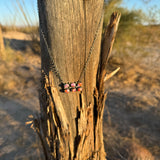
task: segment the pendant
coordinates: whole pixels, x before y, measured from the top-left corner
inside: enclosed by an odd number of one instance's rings
[[[64,83],[63,86],[63,92],[67,93],[72,92],[76,92],[77,91],[81,92],[82,90],[82,83],[80,82],[75,82],[71,83]]]

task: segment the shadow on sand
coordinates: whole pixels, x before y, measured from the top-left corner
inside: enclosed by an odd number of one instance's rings
[[[27,106],[27,105],[9,98],[2,96],[0,96],[0,131],[1,129],[0,136],[0,160],[25,159],[33,159],[37,160],[39,159],[43,159],[42,152],[40,154],[40,149],[41,151],[39,140],[36,134],[30,127],[25,125],[25,123],[27,120],[29,115],[33,115],[34,111],[35,110],[31,110],[32,106]]]
[[[32,42],[33,41],[27,40],[22,40],[12,39],[4,38],[4,42],[5,46],[10,46],[11,48],[12,49],[18,51],[24,51],[28,49],[26,48],[29,48]]]
[[[4,41],[5,47],[9,46],[10,48],[16,51],[25,51],[29,49],[31,49],[34,54],[38,54],[39,56],[40,52],[40,45],[38,40],[33,41],[31,40],[24,40],[12,39],[4,38]]]
[[[108,119],[107,109],[108,107],[108,112],[111,120],[111,124],[118,132],[122,137],[130,137],[130,138],[134,135],[143,145],[148,147],[149,148],[155,146],[160,146],[160,110],[158,106],[151,106],[146,102],[148,101],[143,101],[133,96],[126,95],[119,92],[110,92],[108,95],[106,102],[106,107],[104,111],[104,126],[107,126],[106,121],[107,123]],[[108,133],[104,133],[104,137],[106,134]]]

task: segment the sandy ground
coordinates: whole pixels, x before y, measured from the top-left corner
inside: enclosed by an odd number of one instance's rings
[[[9,44],[6,44],[6,55],[5,60],[0,60],[1,67],[0,74],[0,131],[1,129],[0,136],[0,160],[22,160],[20,159],[27,160],[38,160],[44,159],[41,148],[40,142],[38,138],[36,133],[28,126],[25,123],[30,120],[28,116],[36,114],[39,110],[38,89],[39,85],[40,71],[40,56],[33,54],[29,47],[30,42],[28,37],[26,34],[14,32],[9,32],[4,35],[4,40],[9,42]],[[10,45],[9,50],[8,45]]]
[[[31,40],[31,39],[30,35],[28,35],[24,33],[16,31],[11,31],[9,32],[5,32],[3,35],[3,36],[5,39],[9,39],[22,40]]]
[[[129,50],[134,56],[134,58],[125,60],[117,57],[115,55],[110,59],[108,73],[120,65],[121,69],[120,72],[114,77],[106,83],[106,89],[109,91],[104,114],[104,136],[105,146],[108,156],[112,160],[117,160],[126,159],[124,148],[126,140],[133,141],[143,147],[156,157],[157,160],[160,159],[160,74],[159,70],[160,66],[160,53],[159,55],[160,46],[153,44],[152,45],[137,49],[136,55]],[[29,120],[28,116],[33,114],[39,111],[38,92],[40,73],[40,57],[32,53],[29,47],[30,42],[27,38],[25,34],[11,32],[4,35],[5,40],[11,42],[11,50],[7,51],[8,57],[6,60],[0,60],[1,67],[0,74],[0,155],[0,160],[24,160],[33,159],[35,160],[44,159],[37,135],[36,135],[32,129],[25,125],[25,122]],[[149,55],[142,57],[140,53],[141,49],[149,51]]]
[[[0,159],[4,160],[21,159],[39,159],[40,153],[39,147],[38,144],[39,144],[37,135],[33,131],[32,129],[25,125],[25,123],[27,120],[29,115],[33,114],[35,110],[35,105],[37,105],[36,101],[35,104],[30,104],[30,100],[29,102],[20,101],[19,99],[11,99],[7,97],[0,96],[0,130],[1,128],[0,137]]]
[[[120,72],[112,79],[106,83],[106,87],[108,91],[108,97],[106,101],[106,106],[104,114],[104,126],[106,126],[104,133],[105,137],[106,147],[107,149],[107,144],[111,143],[108,148],[112,147],[111,152],[114,156],[110,155],[112,158],[112,160],[117,159],[123,159],[123,151],[122,153],[122,157],[117,153],[116,153],[118,149],[114,150],[113,148],[119,143],[120,148],[122,142],[124,142],[126,138],[144,147],[154,155],[156,160],[160,159],[160,71],[159,73],[160,65],[160,46],[156,45],[153,43],[142,47],[136,52],[129,50],[131,57],[126,59],[116,58],[116,54],[110,59],[109,72],[118,66],[122,67],[121,68]],[[142,56],[143,51],[149,50],[148,55],[146,56]],[[113,158],[116,154],[117,158]],[[117,143],[117,137],[119,138]],[[108,132],[111,134],[109,136]],[[108,130],[111,129],[112,131]]]

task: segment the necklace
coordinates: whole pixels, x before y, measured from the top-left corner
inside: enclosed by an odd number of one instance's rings
[[[85,73],[87,66],[88,63],[93,52],[91,51],[93,51],[95,42],[97,38],[99,29],[102,21],[103,15],[103,11],[102,14],[96,31],[94,37],[92,44],[90,48],[89,53],[87,59],[85,63],[78,79],[76,82],[70,82],[64,83],[63,79],[61,77],[57,67],[53,58],[51,54],[51,52],[45,37],[43,31],[40,29],[42,36],[42,37],[47,48],[47,50],[51,60],[51,65],[50,69],[54,72],[57,77],[58,78],[61,85],[62,89],[61,89],[64,93],[75,92],[79,91],[82,92],[82,84],[81,80],[83,73]]]

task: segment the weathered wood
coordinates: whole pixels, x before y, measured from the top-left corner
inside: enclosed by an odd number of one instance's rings
[[[100,67],[99,80],[98,79],[99,85],[99,92],[104,92],[104,80],[106,73],[106,66],[111,53],[115,38],[117,31],[120,18],[121,15],[119,13],[115,12],[111,15],[111,17],[110,22],[108,26],[107,26],[104,34],[104,38],[102,42],[102,49],[101,56]]]
[[[101,64],[106,65],[102,61],[102,55],[106,57],[105,53],[107,54],[111,52],[112,47],[116,32],[115,25],[118,25],[118,17],[115,21],[115,13],[112,17],[112,21],[109,25],[113,34],[106,33],[103,45],[108,45],[111,49],[106,52],[105,46],[100,56],[101,36],[103,21],[99,21],[103,15],[103,0],[78,0],[73,2],[72,0],[38,0],[39,15],[40,21],[40,32],[42,71],[40,99],[41,116],[34,121],[36,129],[40,137],[44,149],[44,153],[47,160],[54,159],[63,160],[85,160],[90,159],[101,160],[105,160],[105,155],[103,139],[103,127],[102,123],[103,117],[104,104],[107,94],[103,92],[103,89],[99,89],[103,86],[104,81],[104,77],[102,73],[104,67],[101,68]],[[98,34],[93,48],[93,52],[87,65],[86,70],[83,74],[81,81],[83,85],[83,91],[67,94],[62,92],[59,80],[59,76],[63,79],[63,83],[68,82],[77,82],[83,69],[89,54],[93,41],[98,27]],[[57,71],[50,69],[53,67],[51,63],[53,60]],[[101,69],[97,77],[97,72],[99,64]],[[109,36],[110,42],[107,38],[108,34]],[[100,22],[100,28],[98,26]]]
[[[106,74],[104,78],[104,83],[106,81],[115,75],[120,69],[120,67],[117,68],[117,69],[113,71],[109,74]]]

